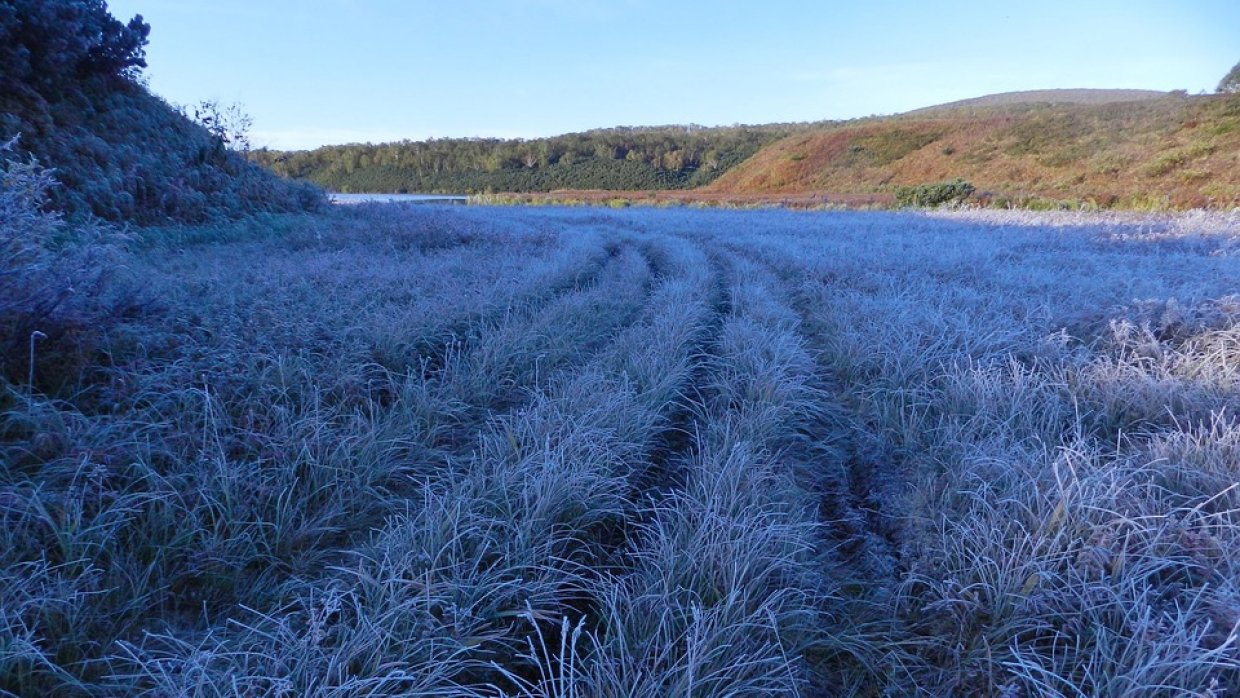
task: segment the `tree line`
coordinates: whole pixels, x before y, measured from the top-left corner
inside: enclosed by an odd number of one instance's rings
[[[816,124],[774,124],[757,126],[705,127],[698,126],[618,127],[537,139],[461,138],[328,146],[306,151],[257,150],[250,155],[257,162],[286,177],[308,180],[341,192],[415,192],[438,193],[530,192],[569,189],[654,190],[692,188],[705,185],[771,142]]]

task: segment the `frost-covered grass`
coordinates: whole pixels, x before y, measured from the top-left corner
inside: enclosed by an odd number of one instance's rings
[[[1237,361],[1240,357],[1240,223],[1226,215],[1101,218],[1002,213],[929,215],[657,210],[475,209],[380,205],[215,228],[153,231],[116,243],[116,273],[73,307],[106,322],[38,348],[36,386],[9,369],[0,397],[0,693],[60,695],[320,696],[1129,695],[1228,695],[1240,691],[1240,435]],[[34,234],[60,225],[30,216],[3,223],[20,260],[60,259],[68,247],[31,247]],[[22,260],[6,279],[36,272]]]

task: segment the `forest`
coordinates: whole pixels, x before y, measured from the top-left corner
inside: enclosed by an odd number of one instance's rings
[[[709,183],[766,145],[794,133],[815,127],[811,124],[772,124],[759,126],[703,127],[697,125],[603,129],[539,139],[460,138],[378,144],[353,144],[290,152],[259,150],[250,153],[251,159],[286,177],[306,180],[339,192],[442,193],[540,192],[563,189],[663,190],[695,188]]]

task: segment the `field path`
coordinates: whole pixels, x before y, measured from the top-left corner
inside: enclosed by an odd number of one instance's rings
[[[1228,695],[1240,693],[1240,512],[1236,370],[1240,268],[1235,217],[1113,219],[804,212],[382,206],[179,231],[130,253],[136,304],[81,358],[79,383],[53,396],[33,386],[0,385],[0,618],[0,695],[441,696],[464,698],[961,695]],[[52,365],[42,344],[36,369],[80,370]]]

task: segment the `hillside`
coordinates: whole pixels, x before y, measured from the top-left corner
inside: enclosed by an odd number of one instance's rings
[[[1053,205],[1081,203],[1132,208],[1230,206],[1240,203],[1240,96],[1198,96],[1142,90],[1065,89],[1005,93],[933,106],[899,115],[833,122],[716,128],[681,126],[605,129],[534,140],[467,139],[333,146],[297,152],[258,151],[251,158],[284,176],[308,181],[342,192],[521,193],[514,200],[554,199],[592,201],[613,198],[719,202],[790,201],[860,203],[890,202],[898,187],[962,178],[974,184],[981,200],[1004,205]]]
[[[961,178],[971,181],[984,198],[996,203],[1065,202],[1092,202],[1104,206],[1232,206],[1240,204],[1240,95],[1218,95],[1092,104],[1058,104],[1032,103],[939,110],[851,122],[785,137],[719,178],[704,190],[714,196],[789,196],[816,192],[850,196],[890,194],[898,187]]]
[[[997,107],[1034,104],[1081,104],[1094,105],[1162,99],[1172,96],[1168,93],[1151,90],[1127,89],[1047,89],[1041,90],[1017,91],[993,94],[936,105],[910,111],[906,114],[922,114],[952,110]]]
[[[249,213],[303,210],[316,207],[323,199],[316,189],[282,180],[227,149],[218,138],[143,87],[140,71],[146,66],[144,50],[150,28],[138,16],[125,25],[108,14],[105,4],[75,0],[21,0],[0,6],[0,142],[13,141],[18,161],[34,157],[43,166],[53,168],[59,185],[51,190],[49,206],[73,216],[87,216],[134,223],[197,222]]]

